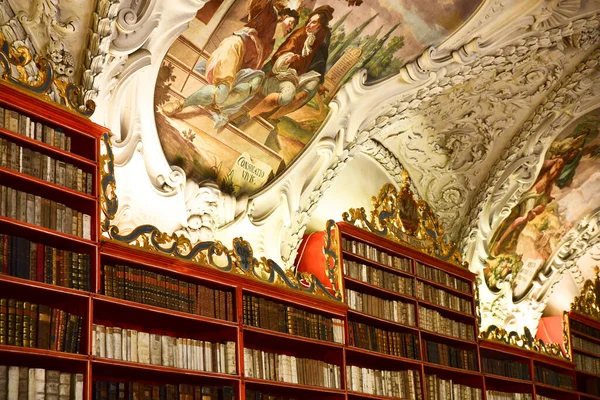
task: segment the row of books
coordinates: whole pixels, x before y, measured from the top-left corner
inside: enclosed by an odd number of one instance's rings
[[[352,309],[374,316],[399,323],[405,325],[412,326],[416,326],[416,321],[415,304],[402,302],[403,301],[385,299],[348,289],[347,288],[346,293],[348,306]]]
[[[93,355],[98,357],[185,369],[230,374],[236,375],[236,342],[213,343],[206,341],[184,338],[178,338],[170,336],[144,332],[131,329],[94,324],[93,337]]]
[[[442,270],[416,262],[416,271],[418,276],[454,289],[467,294],[472,294],[472,283],[456,277]]]
[[[178,384],[154,385],[138,382],[93,381],[92,400],[114,400],[118,399],[139,400],[232,400],[236,399],[236,395],[235,388],[228,386],[221,387],[213,386],[202,386],[187,384]]]
[[[0,234],[0,274],[4,274],[25,279],[76,289],[90,291],[90,255],[60,249],[38,243],[32,242],[24,238]]]
[[[578,332],[594,338],[600,338],[600,330],[588,325],[582,323],[576,320],[572,319],[570,319],[570,328],[572,333]]]
[[[246,390],[245,395],[245,399],[250,400],[299,400],[295,397],[291,397],[287,396],[284,397],[276,395],[261,393],[263,392],[247,389]]]
[[[44,154],[35,151],[26,147],[22,147],[15,143],[0,137],[0,166],[27,175],[77,191],[88,194],[92,194],[93,186],[93,175],[71,164],[64,161],[58,160]]]
[[[420,306],[419,309],[419,327],[426,330],[462,339],[475,341],[474,327],[473,325],[454,320],[443,316],[442,314],[435,310]]]
[[[595,374],[600,375],[600,358],[592,357],[574,352],[573,355],[575,363],[578,369],[591,373]]]
[[[348,331],[350,345],[368,350],[396,356],[420,360],[419,340],[417,336],[413,334],[394,331],[389,331],[353,321],[348,321],[349,333]]]
[[[536,395],[536,400],[557,400],[557,399],[541,395],[537,394]]]
[[[51,145],[67,152],[71,152],[71,138],[64,133],[60,128],[47,125],[41,122],[35,121],[28,116],[17,111],[0,107],[0,127],[21,135],[28,137],[37,141]]]
[[[471,301],[454,295],[443,290],[423,282],[417,282],[417,296],[419,299],[461,312],[469,314],[473,313]]]
[[[79,353],[82,327],[82,317],[68,313],[59,309],[13,299],[0,298],[0,344],[4,344],[22,347],[29,347],[74,353]]]
[[[246,377],[313,386],[324,387],[334,389],[341,389],[341,377],[340,366],[324,362],[325,361],[297,357],[289,355],[272,353],[254,349],[244,348],[244,371]]]
[[[581,392],[595,396],[600,397],[600,378],[589,376],[579,375],[577,381],[577,390]]]
[[[243,323],[248,326],[256,327],[284,333],[343,344],[344,342],[344,324],[343,320],[314,313],[261,297],[248,295],[243,295]]]
[[[63,233],[91,240],[91,216],[70,208],[63,204],[22,191],[0,185],[0,216],[11,218],[23,222],[57,231]]]
[[[427,394],[426,399],[429,400],[478,400],[482,400],[482,390],[479,388],[469,386],[457,383],[451,380],[441,378],[435,375],[426,375],[426,390]]]
[[[230,321],[235,320],[232,291],[226,291],[210,288],[203,285],[188,282],[153,272],[121,265],[104,265],[102,274],[103,290],[105,295],[121,299],[193,314]]]
[[[532,394],[526,393],[512,393],[504,392],[493,390],[486,390],[486,396],[487,400],[532,400]],[[540,400],[541,396],[537,395],[535,399]]]
[[[587,352],[593,353],[599,356],[600,356],[600,344],[592,342],[582,338],[575,335],[572,336],[573,342],[573,347],[576,348],[583,350]]]
[[[411,260],[406,258],[394,255],[363,242],[344,238],[342,238],[342,246],[343,250],[347,251],[378,263],[407,272],[411,271]]]
[[[398,371],[378,370],[356,366],[346,365],[347,390],[351,391],[392,398],[415,400],[422,398],[420,376],[419,372],[411,369]]]
[[[456,368],[474,371],[478,371],[477,358],[477,353],[473,350],[461,349],[442,343],[432,342],[434,341],[423,340],[425,350],[424,353],[425,359],[424,361],[446,366]]]
[[[349,277],[388,290],[402,294],[407,296],[414,297],[415,293],[414,286],[414,278],[410,277],[401,276],[391,272],[386,271],[351,260],[345,260],[344,263],[345,274]]]
[[[529,364],[519,362],[506,359],[496,359],[485,357],[481,357],[481,364],[483,372],[491,374],[498,375],[510,378],[525,380],[531,380]]]
[[[30,368],[19,366],[14,366],[0,365],[0,399],[5,400],[21,400],[25,399],[46,400],[83,400],[84,388],[84,379],[83,374],[74,374],[62,372],[55,370],[47,370],[40,368]]]
[[[545,384],[565,389],[574,390],[574,378],[573,376],[562,373],[543,367],[539,366],[535,366],[534,371],[536,381]]]

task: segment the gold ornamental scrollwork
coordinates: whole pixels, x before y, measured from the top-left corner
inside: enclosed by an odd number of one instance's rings
[[[571,311],[579,313],[593,319],[600,321],[600,291],[599,270],[598,266],[594,266],[594,272],[595,276],[593,280],[586,280],[580,295],[576,297],[571,305]]]
[[[80,104],[81,89],[72,83],[59,78],[49,60],[43,57],[34,57],[28,47],[24,45],[14,45],[9,42],[4,34],[0,31],[0,79],[37,95],[46,100],[55,101],[61,101],[66,108],[77,113],[88,117],[92,115],[95,109],[95,103],[91,100],[87,100],[84,104]],[[53,99],[50,93],[55,93],[59,99]]]
[[[364,208],[352,209],[342,215],[344,221],[376,234],[417,249],[437,258],[466,268],[467,264],[462,261],[462,257],[454,243],[446,243],[444,236],[444,230],[436,215],[426,201],[416,200],[410,186],[410,179],[407,173],[403,170],[403,185],[397,190],[392,183],[385,184],[381,189],[378,195],[372,198],[373,209],[368,217]]]
[[[524,328],[524,333],[522,334],[512,331],[507,331],[504,329],[494,325],[490,325],[485,331],[480,332],[480,339],[498,342],[514,347],[570,361],[571,359],[569,352],[565,352],[560,343],[544,343],[541,339],[535,338],[527,327]]]
[[[298,273],[293,269],[284,269],[272,260],[262,257],[256,258],[250,243],[240,237],[233,239],[231,250],[219,241],[212,241],[193,243],[186,236],[166,233],[151,225],[141,225],[127,233],[121,233],[118,227],[112,224],[118,209],[114,163],[110,134],[104,133],[101,138],[100,172],[101,178],[100,208],[102,213],[101,230],[105,240],[175,257],[182,260],[213,268],[223,272],[227,272],[286,289],[309,294],[328,300],[338,302],[344,301],[341,286],[341,273],[339,259],[339,244],[337,244],[337,252],[331,265],[331,270],[327,270],[329,279],[337,280],[333,293],[324,286],[314,275],[307,273]],[[334,228],[328,227],[328,232],[336,241],[339,235],[333,222]]]

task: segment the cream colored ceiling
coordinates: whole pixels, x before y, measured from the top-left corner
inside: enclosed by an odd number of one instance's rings
[[[406,65],[400,75],[376,86],[365,86],[358,75],[335,99],[331,118],[289,172],[249,200],[245,214],[223,228],[216,238],[225,242],[238,235],[247,235],[257,252],[290,267],[305,228],[316,229],[327,216],[336,219],[351,205],[368,207],[375,188],[384,181],[398,181],[403,168],[409,172],[419,196],[428,201],[477,273],[484,267],[490,235],[535,177],[548,146],[568,123],[599,106],[599,0],[485,0],[473,17],[447,40]],[[155,156],[158,151],[153,141],[152,90],[163,55],[204,2],[199,0],[178,0],[176,5],[154,0],[72,0],[5,0],[0,2],[5,21],[14,20],[11,32],[28,38],[36,54],[49,55],[57,49],[72,56],[75,72],[68,78],[82,84],[85,97],[96,100],[97,109],[94,120],[109,127],[114,133],[117,182],[139,182],[149,189],[140,196],[157,196],[158,209],[181,203],[182,173]],[[518,307],[532,309],[534,317],[525,315],[526,322],[540,315],[548,303],[548,313],[564,308],[598,260],[598,249],[580,244],[562,261],[570,279],[526,303],[513,304],[509,289],[500,294],[483,293],[482,300],[490,321],[503,323],[519,315]],[[163,229],[177,229],[163,214],[144,207],[135,208],[135,194],[123,192],[121,216],[131,215],[130,221],[156,224]],[[134,166],[148,173],[140,180],[127,171]]]

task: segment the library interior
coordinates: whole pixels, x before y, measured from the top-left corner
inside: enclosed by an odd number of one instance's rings
[[[0,0],[0,400],[600,400],[600,0]]]

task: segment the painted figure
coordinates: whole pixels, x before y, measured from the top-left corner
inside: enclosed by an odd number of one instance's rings
[[[216,129],[227,125],[228,117],[236,112],[258,92],[265,74],[261,70],[262,66],[273,50],[276,33],[282,37],[286,36],[298,23],[299,16],[297,11],[288,8],[278,9],[273,0],[250,0],[248,14],[248,21],[243,28],[223,40],[211,55],[207,62],[205,75],[209,84],[203,87],[185,99],[168,103],[161,108],[166,116],[172,116],[189,106],[203,106],[210,112]]]
[[[324,79],[331,33],[329,27],[329,23],[333,17],[333,8],[326,5],[317,8],[309,14],[309,19],[306,25],[293,32],[278,49],[273,56],[271,62],[272,68],[264,82],[263,89],[264,99],[249,112],[249,117],[271,113],[270,118],[275,120],[298,109],[309,101],[316,93]]]

